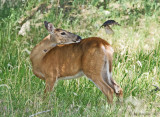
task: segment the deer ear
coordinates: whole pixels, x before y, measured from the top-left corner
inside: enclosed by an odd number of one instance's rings
[[[49,32],[53,32],[55,28],[52,23],[45,21],[44,20],[44,24],[46,28]]]

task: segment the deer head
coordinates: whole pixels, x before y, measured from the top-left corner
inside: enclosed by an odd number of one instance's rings
[[[53,25],[53,24],[46,21],[44,21],[44,24],[46,28],[50,34],[51,38],[51,41],[55,42],[57,44],[66,44],[73,43],[77,43],[81,41],[81,37],[75,34],[62,29],[56,29]]]

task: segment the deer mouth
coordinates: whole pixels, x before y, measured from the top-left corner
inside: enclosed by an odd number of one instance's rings
[[[79,36],[78,35],[76,40],[73,40],[73,42],[79,42],[83,39]]]

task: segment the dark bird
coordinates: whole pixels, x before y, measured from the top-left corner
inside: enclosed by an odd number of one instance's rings
[[[114,32],[109,25],[119,25],[120,27],[120,24],[114,20],[107,20],[107,21],[103,23],[103,25],[99,28],[104,27],[105,29],[107,34],[114,34]]]
[[[152,91],[150,92],[157,91],[155,92],[160,91],[160,88],[158,86],[154,85],[152,85],[156,88],[152,90],[150,90]]]
[[[103,23],[103,25],[99,28],[104,27],[111,25],[119,25],[120,27],[120,24],[114,20],[107,20],[107,21]]]

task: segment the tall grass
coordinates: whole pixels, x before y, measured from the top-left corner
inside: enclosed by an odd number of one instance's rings
[[[160,109],[159,105],[160,101],[160,92],[152,91],[154,89],[153,84],[160,86],[160,32],[159,11],[160,5],[159,1],[154,0],[146,1],[141,0],[129,2],[126,0],[114,1],[110,1],[105,10],[101,1],[91,0],[72,0],[72,2],[60,0],[59,7],[57,5],[59,1],[53,1],[53,5],[50,12],[46,16],[41,19],[37,20],[39,15],[43,13],[38,12],[32,19],[32,24],[30,29],[25,36],[17,35],[21,27],[18,23],[18,20],[22,17],[27,15],[26,11],[30,10],[45,0],[34,1],[28,0],[23,3],[19,2],[14,4],[9,4],[5,3],[3,8],[1,6],[0,23],[0,83],[0,116],[29,116],[37,113],[37,116],[65,116],[69,117],[82,116],[96,116],[94,117],[105,116],[156,116],[160,115]],[[113,62],[113,78],[120,84],[124,91],[124,104],[122,105],[118,104],[115,96],[114,100],[114,104],[111,108],[107,103],[106,98],[97,88],[94,84],[84,77],[80,79],[59,81],[45,103],[43,100],[43,91],[45,86],[45,82],[39,79],[33,74],[29,58],[29,53],[35,45],[48,34],[43,25],[36,27],[36,24],[43,22],[45,20],[52,22],[56,26],[80,35],[84,38],[94,36],[98,36],[108,41],[113,47],[115,51]],[[121,27],[112,27],[116,34],[112,36],[106,35],[104,30],[99,28],[106,19],[113,19],[117,21],[121,24]],[[44,1],[49,5],[50,1]],[[44,112],[39,115],[38,112]]]

